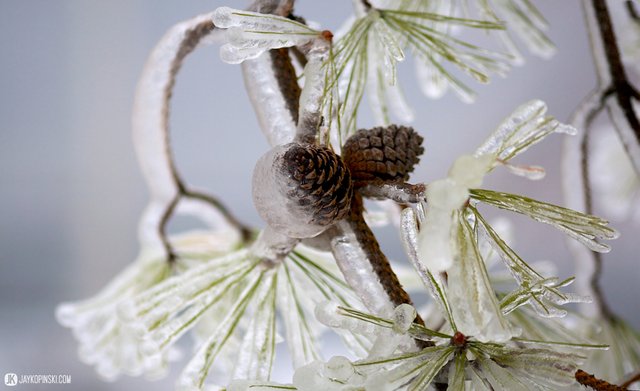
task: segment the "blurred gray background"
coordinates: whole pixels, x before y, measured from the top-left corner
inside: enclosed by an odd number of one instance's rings
[[[136,224],[148,196],[134,154],[130,132],[131,107],[135,85],[149,50],[172,24],[224,4],[242,8],[247,2],[202,0],[165,1],[121,0],[104,1],[86,0],[0,0],[0,373],[71,374],[72,384],[55,388],[78,390],[121,390],[146,388],[144,380],[125,378],[113,383],[102,383],[91,368],[79,363],[72,334],[53,320],[56,303],[91,296],[137,255]],[[456,156],[474,149],[512,108],[532,98],[545,99],[554,115],[565,121],[582,97],[594,86],[594,74],[578,0],[537,0],[539,6],[551,24],[550,36],[560,50],[549,62],[527,55],[527,65],[514,69],[507,79],[496,78],[487,87],[469,83],[479,93],[475,105],[466,105],[450,94],[438,101],[430,101],[418,92],[411,64],[400,64],[400,80],[418,116],[414,126],[425,135],[426,153],[413,180],[426,182],[443,176]],[[173,103],[171,126],[179,168],[189,182],[217,193],[246,222],[261,225],[250,198],[250,178],[255,159],[267,149],[242,86],[239,67],[221,63],[216,46],[193,53],[179,76]],[[640,292],[637,244],[638,226],[623,221],[614,223],[623,233],[606,259],[605,291],[613,308],[640,327]],[[498,170],[484,185],[561,204],[560,159],[562,136],[556,134],[526,154],[520,161],[544,165],[548,172],[545,180],[533,183]],[[516,247],[527,260],[550,260],[559,265],[561,276],[572,275],[572,264],[564,244],[563,235],[549,227],[516,217]],[[349,1],[298,1],[298,13],[334,31],[351,11]],[[405,261],[394,229],[383,231],[385,249],[394,259]],[[153,384],[155,390],[172,390],[173,380],[167,379]],[[181,369],[183,362],[173,366],[172,376]],[[366,115],[361,125],[372,125]]]

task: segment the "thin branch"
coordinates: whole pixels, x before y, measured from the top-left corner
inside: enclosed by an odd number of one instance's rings
[[[640,22],[640,15],[633,0],[626,0],[626,5],[627,11],[631,19],[637,22]]]
[[[591,215],[594,215],[593,200],[591,186],[591,175],[589,161],[592,123],[595,118],[603,109],[607,95],[606,91],[599,96],[599,104],[586,114],[584,121],[583,135],[580,147],[581,155],[581,173],[583,185],[583,192],[585,199],[584,212]],[[600,282],[603,268],[602,263],[602,254],[597,252],[592,252],[594,268],[589,281],[594,297],[595,304],[599,307],[600,314],[606,318],[611,319],[613,314],[606,301]]]
[[[593,209],[589,160],[589,138],[593,121],[604,108],[606,99],[610,93],[611,89],[597,88],[584,99],[572,115],[571,124],[579,130],[578,136],[566,138],[563,155],[563,170],[565,199],[568,207],[593,215]],[[568,242],[577,264],[576,269],[588,274],[588,277],[579,279],[579,283],[587,283],[589,285],[581,288],[593,297],[600,315],[607,317],[611,317],[611,311],[607,305],[601,288],[599,284],[599,279],[602,274],[602,255],[592,251],[583,246],[577,244],[573,241]]]
[[[248,227],[242,224],[213,196],[191,191],[180,176],[176,166],[171,145],[169,129],[170,103],[177,76],[186,57],[203,42],[208,42],[217,30],[212,21],[211,14],[204,14],[173,26],[155,47],[148,60],[138,86],[134,107],[133,130],[135,143],[140,164],[151,193],[150,206],[140,222],[141,232],[151,232],[147,229],[151,223],[156,228],[153,236],[143,238],[148,241],[160,242],[165,250],[168,261],[172,264],[177,256],[167,236],[166,229],[168,222],[176,211],[176,206],[182,198],[192,193],[204,200],[225,218],[228,225],[233,227],[242,233],[243,239],[248,240]]]
[[[565,145],[563,168],[564,172],[565,197],[569,207],[593,215],[593,204],[591,187],[590,158],[590,136],[593,120],[606,106],[623,143],[637,170],[640,168],[640,161],[635,161],[633,149],[640,149],[640,126],[631,102],[639,94],[628,81],[621,58],[611,20],[605,0],[592,0],[592,6],[583,5],[592,52],[598,80],[598,87],[587,96],[572,115],[571,123],[581,132],[577,138],[568,138]],[[593,296],[601,316],[610,319],[614,316],[606,301],[600,283],[603,267],[601,254],[576,246],[572,243],[570,247],[578,264],[577,269],[589,274],[586,281],[580,279],[580,283],[588,282],[588,287],[583,287]],[[629,143],[624,129],[619,129],[617,116],[612,111],[619,107],[623,112],[624,120],[636,138]],[[615,99],[618,105],[612,104],[611,99]],[[593,268],[588,270],[587,264]],[[596,28],[599,32],[599,40]]]
[[[417,203],[425,199],[426,186],[422,184],[397,183],[397,184],[368,185],[359,189],[360,193],[365,197],[383,199],[390,199],[400,204]]]
[[[626,129],[618,126],[619,134],[624,145],[634,164],[636,171],[640,174],[640,121],[634,110],[633,103],[633,99],[638,99],[639,93],[630,82],[627,76],[622,60],[610,14],[607,5],[606,0],[592,0],[592,7],[600,34],[602,46],[608,67],[608,75],[611,81],[619,108],[628,126],[630,135]],[[610,110],[610,113],[617,114],[615,111]],[[599,55],[594,52],[594,56]],[[627,7],[630,7],[627,2]]]
[[[237,220],[237,218],[231,213],[227,207],[216,198],[209,194],[189,189],[184,191],[183,196],[200,200],[214,207],[222,214],[226,221],[239,230],[241,234],[241,238],[244,243],[247,243],[251,241],[253,234],[253,229]]]
[[[173,214],[180,199],[180,195],[176,195],[166,208],[160,220],[158,228],[158,233],[165,251],[167,261],[169,265],[174,266],[177,256],[168,238],[167,230],[168,224]]]
[[[595,376],[584,371],[579,368],[575,373],[575,378],[578,383],[584,386],[592,389],[596,391],[625,391],[628,389],[623,386],[617,386],[608,382],[604,380],[599,379]]]
[[[162,111],[163,115],[163,129],[166,140],[166,154],[173,178],[178,190],[179,195],[169,206],[165,214],[166,220],[170,219],[171,215],[166,213],[172,213],[177,203],[181,197],[191,197],[202,200],[217,209],[225,218],[229,224],[241,232],[242,239],[245,243],[250,240],[252,229],[242,223],[214,196],[197,191],[190,190],[178,172],[171,146],[169,126],[170,103],[177,76],[186,57],[195,50],[202,40],[212,33],[215,28],[214,23],[210,20],[197,25],[192,29],[187,31],[171,64],[169,76],[169,81],[165,87],[164,92],[165,99]],[[166,236],[163,236],[162,240],[166,247],[168,256],[170,261],[175,257],[175,253],[171,248]],[[163,226],[161,230],[163,235],[167,235],[166,234]],[[163,215],[163,225],[167,223]]]
[[[629,377],[620,387],[625,388],[627,388],[632,384],[636,382],[640,381],[640,371]]]

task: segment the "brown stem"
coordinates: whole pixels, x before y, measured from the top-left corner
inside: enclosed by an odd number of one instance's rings
[[[627,388],[632,384],[636,382],[640,381],[640,371],[633,375],[622,384],[621,385],[620,387]]]
[[[363,200],[361,195],[355,192],[351,202],[351,210],[347,219],[353,230],[356,236],[356,239],[365,252],[369,261],[372,266],[374,271],[394,306],[405,304],[413,305],[412,301],[408,293],[404,289],[393,270],[387,258],[380,248],[379,244],[375,236],[365,221],[363,214],[364,210]],[[429,341],[416,340],[416,344],[422,348],[434,345]],[[424,321],[418,314],[414,322],[424,326]]]
[[[612,82],[617,101],[621,108],[629,125],[633,130],[635,134],[637,143],[640,143],[640,122],[634,110],[632,99],[638,97],[638,93],[628,80],[622,60],[611,18],[607,5],[606,0],[592,0],[592,5],[594,10],[608,65],[609,72]]]
[[[199,199],[208,203],[217,209],[224,216],[228,223],[240,231],[244,242],[248,242],[251,238],[251,230],[248,226],[243,224],[214,196],[194,191],[189,189],[180,175],[177,168],[170,140],[169,124],[170,110],[170,103],[175,85],[176,79],[186,57],[193,52],[202,40],[214,31],[215,27],[211,20],[206,20],[187,31],[171,63],[168,81],[164,88],[164,102],[162,110],[162,127],[166,141],[166,154],[172,178],[178,193],[165,210],[158,228],[162,242],[166,252],[169,263],[174,263],[177,256],[167,236],[166,227],[174,212],[177,205],[181,198],[188,197]]]
[[[163,214],[158,227],[159,235],[166,253],[167,261],[171,267],[174,265],[177,258],[177,255],[173,248],[168,238],[167,232],[167,228],[170,218],[171,218],[180,199],[180,195],[176,195],[167,207]]]
[[[604,380],[599,379],[595,376],[584,371],[579,368],[575,373],[575,378],[577,382],[586,387],[588,387],[596,391],[625,391],[628,389],[623,386],[618,386],[610,383]]]
[[[370,184],[358,189],[363,196],[368,198],[389,199],[401,204],[417,203],[425,199],[426,186],[422,184],[396,183],[398,184]]]
[[[271,58],[272,70],[277,81],[279,89],[281,93],[292,118],[295,124],[298,124],[299,108],[299,104],[301,89],[298,83],[297,76],[290,57],[288,48],[282,48],[278,49],[273,49],[269,51]]]
[[[227,207],[216,198],[206,193],[187,189],[183,194],[186,197],[194,198],[206,202],[218,210],[231,225],[235,227],[240,231],[242,240],[244,243],[248,243],[252,240],[253,234],[252,228],[242,223],[231,213]]]

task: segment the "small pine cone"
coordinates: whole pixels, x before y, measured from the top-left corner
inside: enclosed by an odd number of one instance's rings
[[[425,149],[421,146],[423,138],[410,127],[391,125],[386,127],[377,127],[370,129],[361,129],[348,139],[342,149],[342,158],[349,168],[356,186],[364,186],[370,184],[406,182]]]
[[[289,178],[287,196],[300,206],[305,208],[312,214],[309,223],[321,226],[326,226],[345,217],[349,211],[350,203],[353,193],[350,171],[340,157],[328,148],[318,146],[297,144],[290,144],[291,146],[283,156],[283,167]]]

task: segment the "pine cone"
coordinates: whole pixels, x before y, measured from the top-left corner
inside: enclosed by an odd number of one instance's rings
[[[309,223],[325,226],[345,217],[348,212],[353,192],[350,173],[347,167],[340,157],[328,148],[310,145],[290,144],[291,146],[283,156],[283,167],[289,178],[287,196],[299,205],[308,209],[312,216]]]
[[[386,127],[377,127],[370,129],[361,129],[348,139],[343,147],[342,158],[351,171],[352,178],[357,187],[373,184],[406,182],[415,165],[420,161],[419,157],[424,151],[422,145],[423,138],[410,127],[391,125]]]

